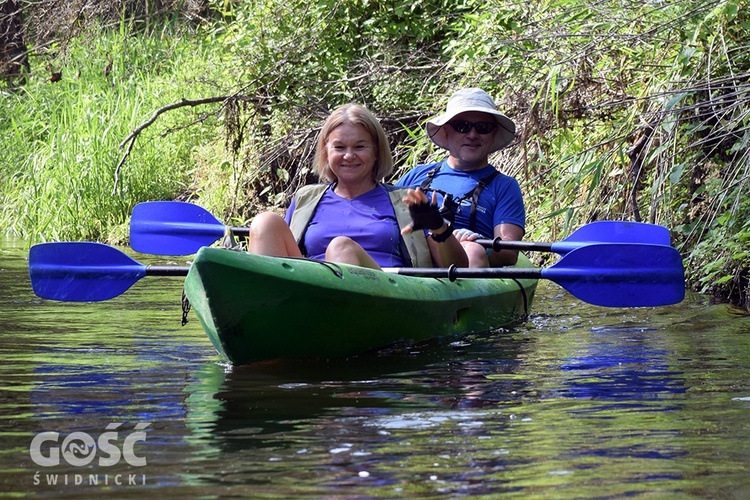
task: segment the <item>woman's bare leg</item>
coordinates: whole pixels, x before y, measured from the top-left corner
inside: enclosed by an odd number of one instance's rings
[[[340,236],[333,239],[327,247],[325,258],[327,261],[350,264],[375,269],[382,269],[369,254],[358,244],[349,237]]]
[[[272,212],[264,212],[256,216],[253,220],[250,226],[248,244],[248,252],[262,255],[286,257],[303,257],[289,227],[281,216]]]

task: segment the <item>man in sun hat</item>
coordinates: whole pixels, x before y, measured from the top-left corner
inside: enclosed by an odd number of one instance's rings
[[[447,150],[450,156],[439,162],[418,166],[403,176],[395,185],[403,187],[420,187],[425,191],[432,191],[438,194],[438,201],[456,217],[453,223],[458,238],[468,255],[471,267],[496,267],[515,264],[519,252],[510,250],[495,251],[487,250],[473,241],[480,238],[501,238],[505,240],[521,240],[525,232],[525,208],[519,184],[515,179],[499,172],[489,162],[489,155],[507,146],[514,138],[515,126],[514,122],[498,111],[493,98],[483,90],[476,88],[462,88],[452,95],[448,101],[445,113],[428,121],[426,127],[428,135],[436,145]]]

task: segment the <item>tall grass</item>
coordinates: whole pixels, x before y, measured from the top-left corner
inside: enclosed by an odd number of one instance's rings
[[[189,37],[177,36],[167,30],[159,34],[130,36],[126,25],[118,31],[105,31],[78,38],[50,63],[63,75],[59,81],[50,82],[48,70],[38,62],[28,85],[13,93],[5,91],[0,102],[0,216],[2,232],[36,241],[68,239],[103,240],[123,232],[117,229],[127,222],[131,208],[140,200],[174,198],[191,182],[191,150],[212,139],[214,132],[204,133],[203,127],[169,130],[178,126],[181,114],[176,112],[142,134],[116,180],[115,169],[123,154],[118,145],[156,109],[171,102],[202,94],[197,80],[204,49]]]

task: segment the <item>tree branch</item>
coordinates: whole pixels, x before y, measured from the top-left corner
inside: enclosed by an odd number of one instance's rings
[[[225,96],[217,96],[193,100],[185,99],[162,107],[156,110],[150,118],[139,126],[121,142],[119,148],[122,150],[127,144],[127,149],[115,168],[114,175],[114,183],[112,192],[113,196],[117,191],[119,180],[119,175],[122,167],[126,160],[129,156],[138,137],[142,132],[156,121],[160,115],[172,110],[184,107],[191,107],[220,102],[225,103],[227,100],[239,97],[236,95],[229,95]]]

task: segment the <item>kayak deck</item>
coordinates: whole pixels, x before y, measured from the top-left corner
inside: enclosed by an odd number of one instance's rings
[[[486,331],[508,325],[522,318],[531,306],[537,283],[536,279],[460,279],[453,282],[443,278],[410,277],[354,266],[303,259],[269,257],[205,246],[198,252],[185,281],[185,293],[212,343],[224,358],[234,364],[290,357],[337,357],[353,355],[401,341],[416,342],[436,337]],[[519,255],[519,267],[533,267],[525,256]]]

